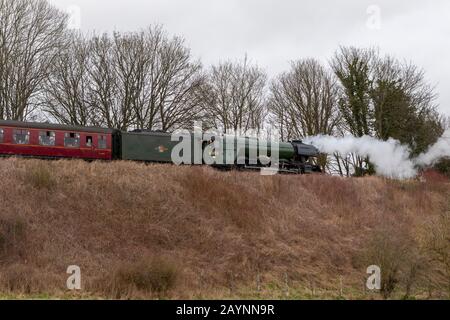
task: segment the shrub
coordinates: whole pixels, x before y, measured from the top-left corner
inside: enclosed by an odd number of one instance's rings
[[[155,258],[157,259],[145,260],[134,263],[128,263],[117,268],[115,272],[113,272],[112,278],[106,279],[106,284],[103,280],[103,291],[107,291],[117,298],[122,298],[126,295],[133,295],[134,291],[136,290],[146,295],[155,295],[158,297],[166,296],[169,291],[175,287],[179,274],[178,268],[172,263],[162,258]]]
[[[51,172],[47,164],[43,162],[40,162],[32,167],[31,165],[25,175],[25,181],[32,185],[35,189],[52,189],[56,182],[53,177]]]
[[[399,284],[404,284],[406,289],[405,297],[408,297],[414,284],[417,280],[417,272],[419,268],[421,258],[417,249],[417,245],[406,230],[399,226],[395,227],[391,226],[382,226],[373,232],[366,246],[364,253],[364,260],[367,265],[378,265],[381,269],[381,288],[380,292],[384,299],[390,298]]]

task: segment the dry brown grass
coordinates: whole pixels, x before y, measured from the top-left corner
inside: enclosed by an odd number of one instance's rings
[[[6,266],[3,268],[0,277],[0,283],[4,293],[10,293],[37,294],[42,292],[44,290],[46,277],[41,277],[41,276],[34,267],[28,266],[24,264],[19,263]]]
[[[24,247],[23,243],[25,242],[26,232],[26,225],[24,221],[20,216],[15,217],[4,213],[0,217],[0,255],[1,261],[5,261],[22,253]]]
[[[34,163],[30,166],[26,170],[23,175],[24,184],[28,184],[39,190],[42,189],[46,189],[50,190],[55,186],[56,182],[52,175],[50,167],[48,163],[42,161],[40,162]]]
[[[398,265],[394,274],[396,283],[388,296],[445,297],[447,288],[446,276],[434,277],[434,270],[445,276],[444,267],[429,257],[429,228],[434,226],[433,221],[449,210],[449,184],[445,181],[420,182],[416,181],[392,181],[379,178],[347,179],[319,175],[297,176],[261,176],[257,173],[221,172],[206,167],[182,167],[121,162],[52,161],[0,159],[0,178],[2,189],[0,193],[0,240],[4,248],[0,255],[0,292],[45,292],[57,295],[65,292],[66,267],[74,264],[81,267],[83,292],[96,296],[122,298],[262,297],[314,298],[318,296],[337,297],[342,293],[347,298],[378,298],[363,291],[366,266],[370,264]],[[33,279],[21,284],[8,270],[20,270],[20,266],[33,270]],[[399,252],[383,248],[395,248],[408,258],[398,259]]]
[[[171,290],[175,288],[179,275],[178,266],[166,259],[158,257],[147,259],[143,259],[139,261],[120,264],[113,272],[94,282],[92,286],[92,291],[109,298],[119,299],[128,298],[144,298],[149,297],[160,298],[164,298],[169,295]]]

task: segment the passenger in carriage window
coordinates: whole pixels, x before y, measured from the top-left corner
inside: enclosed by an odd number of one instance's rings
[[[86,139],[86,146],[88,147],[92,147],[93,145],[93,140],[91,136],[87,136]]]

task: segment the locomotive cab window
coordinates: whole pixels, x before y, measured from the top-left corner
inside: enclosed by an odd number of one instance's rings
[[[65,147],[74,148],[79,148],[80,146],[80,134],[76,133],[72,133],[66,132],[65,134],[64,143]]]
[[[4,137],[4,130],[0,128],[0,143],[3,143]]]
[[[93,137],[91,136],[86,136],[86,146],[88,147],[92,147],[93,145]]]
[[[41,131],[39,134],[39,144],[43,146],[55,146],[55,132],[51,131]]]
[[[99,135],[98,138],[98,148],[101,149],[107,149],[107,140],[106,136],[102,135]]]
[[[27,144],[29,143],[30,133],[29,131],[20,129],[15,129],[13,132],[13,142],[16,144]]]

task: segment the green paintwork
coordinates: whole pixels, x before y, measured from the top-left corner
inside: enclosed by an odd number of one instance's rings
[[[171,142],[171,135],[166,133],[142,133],[122,132],[122,139],[121,143],[122,149],[122,159],[129,160],[163,162],[172,162],[171,157],[172,148],[179,142]]]
[[[230,136],[224,140],[223,146],[223,150],[222,154],[224,155],[226,164],[230,164],[235,163],[237,159],[241,159],[244,157],[247,159],[256,157],[263,156],[271,157],[271,143],[266,141],[260,140],[253,138],[243,138],[239,137],[237,138]],[[280,142],[278,145],[279,155],[279,160],[290,160],[295,157],[295,152],[294,148],[291,143]]]
[[[133,132],[122,132],[122,159],[126,160],[130,160],[154,162],[172,162],[172,154],[173,148],[179,144],[179,141],[171,141],[171,134],[167,133],[153,132],[141,132],[137,133]],[[191,157],[187,156],[189,160],[183,162],[186,164],[194,164],[194,138],[193,134],[186,134],[181,138],[185,142],[185,146],[190,143],[190,147]],[[202,144],[202,138],[196,138],[200,149],[200,158],[198,159],[196,164],[202,164],[202,160],[201,158],[202,152],[201,148]],[[181,151],[181,157],[183,154]]]
[[[180,142],[171,140],[171,135],[167,133],[151,132],[142,132],[138,133],[130,132],[123,132],[121,141],[122,159],[129,160],[155,162],[172,162],[171,156],[173,148]],[[222,151],[216,159],[219,163],[228,164],[235,164],[237,159],[248,158],[251,156],[264,156],[271,157],[271,143],[253,138],[237,138],[229,135],[223,142]],[[281,142],[279,145],[279,159],[289,160],[293,158],[295,154],[292,144]],[[190,164],[194,163],[193,156],[193,135],[191,135],[191,159]],[[221,160],[224,154],[225,159]]]

